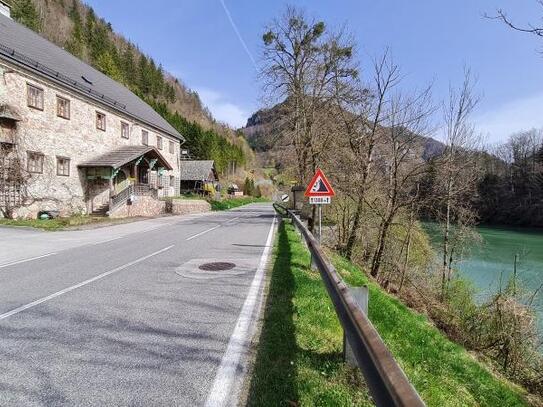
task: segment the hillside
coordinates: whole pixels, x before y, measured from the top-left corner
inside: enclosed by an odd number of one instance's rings
[[[283,104],[280,103],[270,108],[258,110],[248,119],[245,127],[241,129],[249,144],[254,150],[264,166],[276,166],[281,164],[281,157],[290,150],[281,144],[278,135],[281,127],[285,125],[281,120],[285,116],[283,110]],[[418,146],[417,150],[423,160],[428,160],[442,153],[444,149],[444,144],[432,138],[428,137],[418,136]]]
[[[120,82],[152,105],[183,134],[187,139],[187,146],[196,158],[217,159],[219,171],[226,169],[229,161],[235,161],[241,165],[252,159],[252,152],[243,137],[239,137],[234,130],[215,120],[209,110],[204,106],[197,93],[186,86],[182,81],[165,71],[161,65],[148,56],[134,44],[115,32],[111,24],[96,15],[93,9],[78,0],[6,0],[12,7],[12,17],[17,21],[36,31],[55,44],[65,49],[107,75]]]

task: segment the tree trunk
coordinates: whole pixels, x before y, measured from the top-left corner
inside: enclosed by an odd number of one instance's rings
[[[345,257],[349,260],[351,260],[354,246],[356,242],[358,234],[357,233],[360,222],[360,219],[362,214],[363,202],[360,200],[357,204],[357,206],[353,220],[352,225],[349,230],[349,235],[345,247],[343,251]]]
[[[372,277],[376,277],[379,273],[384,252],[386,239],[392,218],[389,216],[381,223],[379,235],[378,244],[376,249],[372,260],[371,273]]]
[[[410,215],[407,234],[406,249],[404,260],[402,265],[402,269],[399,287],[398,289],[398,293],[401,293],[404,283],[408,265],[410,253],[411,245],[411,239],[412,231],[414,220],[414,214],[412,209]]]
[[[450,197],[451,183],[450,177],[447,186],[446,209],[446,213],[445,228],[443,238],[443,258],[442,271],[441,294],[441,301],[443,302],[445,299],[446,284],[446,280],[448,265],[449,249],[450,227],[450,221],[451,201]]]

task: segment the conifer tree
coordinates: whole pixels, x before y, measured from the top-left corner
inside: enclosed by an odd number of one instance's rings
[[[16,21],[37,32],[41,31],[41,22],[40,17],[36,8],[32,0],[17,0],[13,2],[13,6],[11,12],[11,17]]]
[[[129,44],[122,53],[121,58],[121,65],[126,82],[126,83],[132,90],[136,91],[138,87],[136,81],[137,83],[137,70],[135,64],[134,50],[131,44]]]
[[[69,15],[72,20],[74,25],[72,31],[70,38],[67,41],[65,46],[67,51],[79,58],[83,58],[84,48],[84,37],[82,21],[78,6],[76,0],[73,0],[72,6],[70,10]]]
[[[84,33],[86,42],[89,46],[92,43],[93,39],[94,30],[96,23],[96,17],[93,9],[89,7],[89,9],[86,16]]]
[[[122,72],[119,68],[118,64],[115,61],[110,52],[106,52],[99,55],[96,64],[97,69],[98,69],[106,75],[115,80],[121,82],[123,81],[123,76]]]
[[[149,96],[151,87],[150,89],[149,66],[149,61],[145,55],[141,55],[138,65],[138,88],[145,96]]]

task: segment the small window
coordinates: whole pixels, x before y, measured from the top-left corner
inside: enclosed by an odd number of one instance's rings
[[[28,84],[27,92],[28,106],[36,109],[43,110],[44,108],[44,93],[43,89],[37,87],[32,85]]]
[[[144,130],[142,130],[142,145],[147,146],[148,146],[149,142],[149,136],[148,131]]]
[[[106,115],[102,113],[98,112],[96,112],[96,128],[103,131],[106,131]]]
[[[57,175],[60,176],[69,176],[70,174],[70,159],[65,157],[57,157]]]
[[[174,154],[175,150],[175,145],[173,141],[169,141],[169,152],[170,154]]]
[[[59,96],[57,96],[57,116],[66,119],[70,119],[70,100],[67,99]]]
[[[32,152],[27,152],[27,168],[28,172],[33,173],[43,173],[43,168],[44,156],[42,153]]]
[[[160,150],[164,149],[163,148],[163,141],[162,137],[158,136],[157,137],[157,148]]]
[[[169,179],[170,187],[175,187],[175,178],[174,176],[170,176]]]
[[[121,137],[127,139],[131,138],[130,137],[130,133],[129,124],[125,122],[121,122]]]

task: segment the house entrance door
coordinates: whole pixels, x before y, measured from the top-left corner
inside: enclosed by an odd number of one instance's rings
[[[139,184],[149,184],[149,170],[147,167],[139,166],[137,168],[138,174],[137,179]]]

